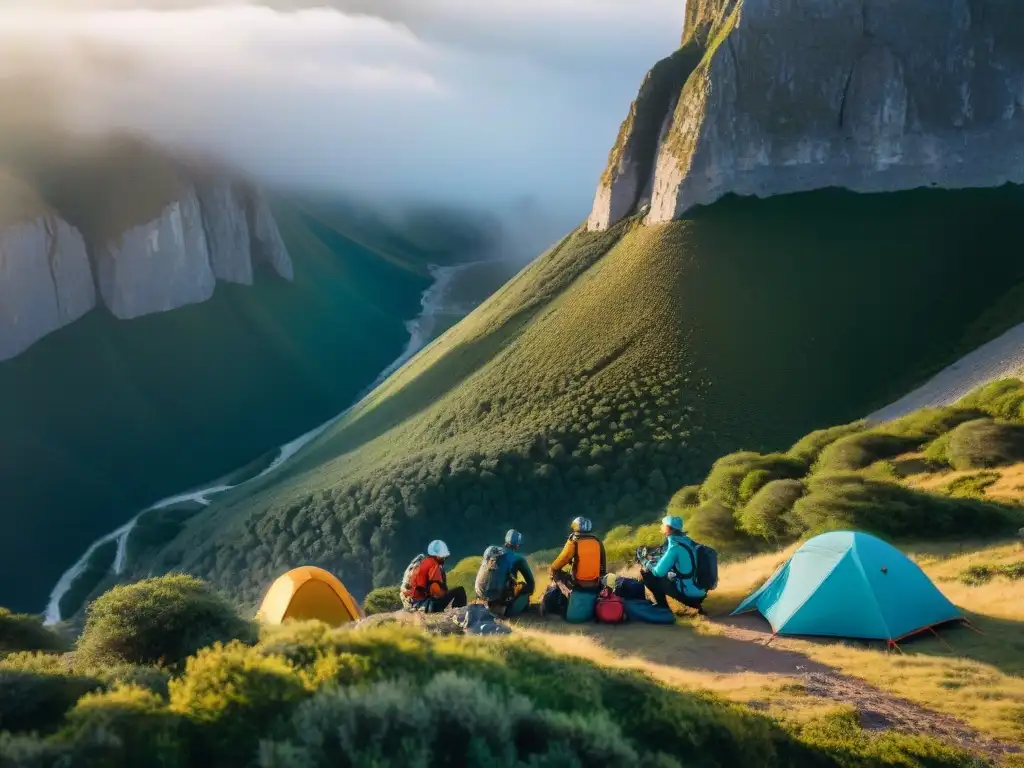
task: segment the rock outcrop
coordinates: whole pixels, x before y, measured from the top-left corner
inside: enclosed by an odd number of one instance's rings
[[[1024,5],[1014,0],[688,0],[682,48],[650,71],[621,129],[598,188],[588,228],[600,231],[649,204],[648,224],[680,218],[696,205],[708,204],[729,193],[766,196],[831,187],[863,192],[886,192],[920,187],[969,188],[1024,182]]]
[[[44,336],[81,317],[95,305],[95,296],[85,244],[79,233],[64,222],[24,184],[13,177],[3,176],[0,181],[4,211],[0,213],[0,344],[0,359],[6,359],[19,354]]]
[[[196,184],[196,188],[202,213],[211,266],[215,277],[219,280],[252,286],[254,280],[248,216],[245,209],[245,202],[233,180],[225,178],[216,178]]]
[[[208,300],[213,294],[217,280],[252,285],[254,261],[265,261],[284,279],[293,279],[292,263],[265,196],[225,176],[201,177],[194,182],[182,173],[175,198],[150,208],[159,212],[152,220],[136,222],[118,233],[73,226],[69,221],[82,219],[89,206],[74,206],[70,218],[44,200],[31,185],[9,174],[0,175],[0,361],[19,355],[38,340],[83,316],[99,303],[119,319],[130,319]],[[103,190],[83,189],[82,195],[103,195]],[[62,199],[66,206],[69,197],[65,188]],[[115,201],[106,209],[118,208]]]
[[[106,306],[118,319],[128,319],[204,301],[213,295],[215,281],[198,199],[193,188],[187,188],[179,199],[169,204],[157,219],[129,229],[113,242],[90,244],[90,251],[99,288]]]

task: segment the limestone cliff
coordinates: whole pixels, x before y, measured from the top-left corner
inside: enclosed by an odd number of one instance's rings
[[[79,234],[65,223],[25,184],[12,176],[4,175],[0,177],[0,202],[4,211],[0,216],[0,348],[0,360],[15,356],[47,334],[78,318],[95,305],[95,295],[84,242]]]
[[[919,187],[968,188],[1024,182],[1024,5],[1016,0],[688,0],[682,48],[650,71],[621,129],[598,188],[588,228],[602,230],[649,203],[648,224],[680,218],[692,208],[728,194],[768,196],[835,186],[861,192],[895,191]]]
[[[8,173],[0,173],[0,361],[14,357],[45,336],[81,317],[100,303],[117,318],[125,320],[205,301],[213,295],[216,280],[253,284],[253,262],[267,262],[281,277],[292,280],[292,264],[264,195],[228,176],[174,171],[158,185],[133,178],[126,184],[108,174],[102,178],[110,184],[99,184],[94,176],[64,178],[50,174],[47,183],[34,185]],[[60,191],[47,199],[47,186]]]

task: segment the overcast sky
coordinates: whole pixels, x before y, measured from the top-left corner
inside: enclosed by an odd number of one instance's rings
[[[283,2],[262,5],[221,2],[95,0],[0,0],[0,77],[45,71],[47,81],[59,84],[60,110],[80,127],[135,130],[165,143],[209,150],[272,183],[365,194],[386,199],[412,197],[451,203],[504,204],[528,195],[572,224],[584,216],[614,137],[646,69],[675,48],[681,34],[684,0],[325,0],[321,3]],[[0,102],[0,121],[17,112],[17,104]]]

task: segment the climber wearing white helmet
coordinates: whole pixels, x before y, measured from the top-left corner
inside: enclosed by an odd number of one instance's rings
[[[449,606],[458,608],[467,606],[467,596],[463,586],[448,590],[444,563],[451,554],[444,541],[434,540],[428,545],[426,556],[421,555],[414,559],[407,570],[407,577],[403,579],[403,603],[408,607],[422,610],[428,613],[442,612]]]

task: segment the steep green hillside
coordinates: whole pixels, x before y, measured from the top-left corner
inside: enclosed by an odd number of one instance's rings
[[[185,568],[229,588],[242,599],[255,600],[278,571],[307,561],[333,568],[357,591],[392,582],[409,556],[431,538],[443,537],[458,556],[479,550],[512,523],[529,533],[532,547],[556,545],[573,515],[588,514],[601,526],[657,514],[674,490],[702,476],[714,458],[734,449],[779,449],[814,427],[851,420],[899,394],[955,355],[966,328],[1024,278],[1018,217],[1024,209],[1024,190],[1008,188],[976,191],[923,191],[873,196],[826,191],[763,200],[727,199],[682,221],[646,228],[629,220],[604,233],[573,233],[383,384],[343,421],[327,432],[283,472],[229,496],[198,519],[154,561],[142,564],[140,571]]]
[[[293,284],[269,273],[258,275],[254,287],[220,283],[212,301],[122,322],[99,309],[38,343],[20,357],[0,364],[0,506],[5,520],[0,545],[0,600],[21,610],[40,610],[52,585],[96,537],[118,526],[144,506],[233,470],[326,420],[347,406],[401,351],[409,338],[404,322],[418,313],[420,293],[430,284],[427,266],[442,254],[457,260],[468,252],[473,224],[459,220],[448,252],[433,233],[419,251],[416,229],[394,230],[348,205],[321,202],[311,206],[282,202],[275,211],[296,270]]]

